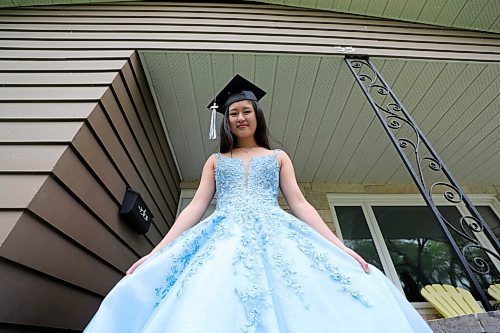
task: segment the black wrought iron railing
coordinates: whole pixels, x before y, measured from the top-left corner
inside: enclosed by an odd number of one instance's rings
[[[498,268],[491,262],[496,260],[500,261],[500,246],[498,240],[488,225],[471,202],[463,190],[422,132],[371,61],[366,57],[358,57],[346,56],[345,61],[391,140],[424,199],[436,218],[445,236],[463,267],[471,285],[472,291],[479,295],[483,307],[488,311],[493,310],[488,299],[486,292],[479,282],[477,275],[491,274],[494,270],[499,273]],[[448,221],[441,213],[433,198],[435,194],[443,195],[446,200],[453,204],[464,204],[468,213],[457,221]],[[474,234],[484,234],[492,246],[484,246]],[[430,181],[429,178],[436,179],[439,175],[440,181]],[[406,133],[410,133],[407,138],[402,136]],[[426,177],[430,172],[434,177]],[[488,256],[492,261],[483,259]]]

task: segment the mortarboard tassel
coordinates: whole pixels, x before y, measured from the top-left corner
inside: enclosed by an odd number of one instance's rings
[[[218,107],[218,106],[214,101],[213,105],[209,108],[213,110],[212,111],[210,124],[209,137],[210,140],[214,140],[217,138],[216,131],[216,111]]]

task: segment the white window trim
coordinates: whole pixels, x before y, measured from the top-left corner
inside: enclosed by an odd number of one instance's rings
[[[387,276],[402,293],[402,287],[392,260],[386,246],[381,232],[371,206],[426,206],[426,202],[420,194],[349,194],[327,193],[327,200],[328,200],[337,236],[343,241],[341,229],[334,207],[337,206],[357,206],[362,208],[364,214],[377,251],[379,255],[382,265]],[[467,196],[475,206],[489,206],[500,219],[500,204],[494,194],[468,194]],[[444,205],[455,206],[463,216],[468,213],[464,204],[452,204],[441,195],[437,194],[432,197],[436,205]],[[412,302],[411,304],[422,314],[436,314],[438,313],[429,302]],[[478,237],[485,247],[493,249],[492,245],[484,238]],[[490,257],[497,268],[500,268],[500,263],[495,258]]]

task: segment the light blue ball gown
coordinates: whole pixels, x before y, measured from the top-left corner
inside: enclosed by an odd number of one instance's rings
[[[271,154],[251,158],[247,173],[241,159],[224,157],[218,153],[215,174],[217,198],[216,210],[211,215],[183,233],[136,269],[134,273],[125,277],[110,291],[84,332],[111,333],[143,332],[182,333],[295,332],[432,332],[426,323],[390,280],[375,267],[370,265],[370,273],[366,274],[357,261],[322,236],[307,224],[281,209],[278,204],[279,176],[278,149]]]

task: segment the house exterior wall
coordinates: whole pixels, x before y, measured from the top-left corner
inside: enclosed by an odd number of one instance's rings
[[[416,185],[374,185],[352,184],[324,183],[300,183],[299,185],[307,201],[311,203],[320,214],[332,231],[335,231],[331,212],[327,197],[327,193],[360,194],[420,194]],[[468,186],[464,185],[463,187],[465,194],[493,194],[500,201],[500,186]],[[280,204],[284,209],[288,209],[285,198],[280,196]]]
[[[26,70],[11,70],[4,80],[16,80],[16,85],[9,83],[10,93],[4,91],[0,105],[0,124],[3,128],[0,135],[0,321],[0,330],[39,331],[43,328],[81,330],[96,310],[103,298],[134,261],[151,251],[167,232],[174,220],[179,197],[179,177],[137,54],[131,52],[111,61],[100,58],[98,54],[78,70],[55,59],[46,63],[58,72],[47,70],[24,75]],[[154,216],[153,224],[146,235],[138,235],[119,219],[118,212],[127,186],[139,191]],[[16,63],[24,66],[23,60]]]
[[[55,6],[43,8],[0,10],[0,202],[0,327],[1,331],[52,332],[83,329],[102,299],[133,261],[150,251],[166,233],[173,222],[180,192],[180,178],[135,50],[155,49],[172,50],[211,50],[237,52],[273,52],[326,54],[352,52],[369,55],[462,60],[499,61],[498,38],[489,34],[431,27],[423,28],[419,25],[339,14],[307,11],[264,5],[155,3],[144,2],[83,6]],[[141,192],[155,216],[154,224],[145,236],[135,234],[119,220],[117,213],[127,185]],[[306,196],[315,204],[322,215],[326,216],[325,200],[322,190],[303,185]]]

